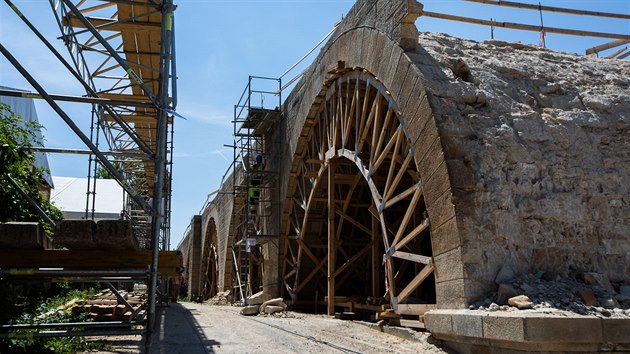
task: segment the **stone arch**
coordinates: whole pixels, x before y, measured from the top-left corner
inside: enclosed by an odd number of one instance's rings
[[[300,157],[305,153],[315,116],[326,99],[326,93],[332,83],[350,70],[363,70],[377,79],[397,107],[396,112],[413,152],[413,161],[423,183],[423,196],[430,223],[432,261],[435,268],[436,298],[439,307],[461,307],[466,305],[460,244],[451,188],[451,183],[441,139],[426,92],[424,75],[414,61],[415,52],[405,52],[399,44],[378,28],[362,25],[353,28],[343,29],[327,44],[307,75],[287,100],[286,106],[291,107],[289,119],[297,119],[292,125],[300,133],[298,139],[293,140],[288,136],[292,153],[294,157],[289,170],[290,177],[286,186],[283,222],[283,235],[289,235],[291,213],[295,204],[291,199],[299,185],[296,178],[300,173]],[[285,243],[281,252],[281,262],[292,261],[292,257]],[[284,288],[292,286],[285,282]]]
[[[206,223],[204,237],[202,243],[203,250],[202,253],[201,262],[200,294],[204,301],[214,296],[219,290],[219,266],[217,229],[214,218],[210,218]]]

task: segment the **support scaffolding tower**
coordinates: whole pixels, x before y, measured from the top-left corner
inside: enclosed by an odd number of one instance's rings
[[[59,53],[51,43],[10,0],[4,1],[68,71],[68,79],[73,79],[85,89],[85,95],[67,96],[50,94],[0,42],[0,51],[22,76],[29,82],[36,92],[0,90],[0,95],[44,99],[86,146],[88,150],[66,149],[39,149],[44,152],[88,154],[88,178],[94,178],[97,165],[103,168],[124,188],[126,201],[123,218],[132,222],[134,233],[140,244],[148,253],[127,275],[128,265],[111,264],[90,266],[95,261],[87,256],[61,272],[76,281],[95,281],[122,274],[120,281],[148,281],[149,296],[146,318],[137,318],[134,324],[144,325],[145,349],[149,353],[158,291],[158,274],[168,275],[158,269],[158,262],[170,247],[170,223],[173,134],[173,119],[177,102],[174,21],[173,14],[176,7],[171,0],[136,0],[132,1],[110,0],[48,0],[70,56]],[[59,102],[72,102],[91,106],[92,123],[89,133],[84,132],[61,106]],[[48,263],[46,252],[40,252],[26,265],[18,258],[10,264],[0,266],[0,276],[6,276],[6,269],[55,267]],[[94,218],[95,184],[93,180],[88,186],[86,205],[86,218]],[[29,279],[38,276],[48,280],[51,274],[31,271]],[[80,252],[61,251],[64,257],[78,257]],[[104,139],[108,146],[103,151],[99,145],[99,138]],[[88,328],[83,322],[76,327]],[[114,324],[111,328],[118,329],[122,326]],[[99,330],[108,326],[98,325]],[[2,330],[13,330],[3,326]],[[51,333],[42,332],[43,337]]]
[[[262,290],[262,279],[264,272],[264,258],[261,245],[278,239],[279,219],[277,209],[279,204],[278,189],[278,173],[273,166],[270,154],[275,129],[282,116],[281,107],[281,79],[255,76],[249,76],[247,85],[234,109],[233,156],[235,169],[233,175],[233,207],[231,237],[235,241],[232,251],[234,263],[234,287],[242,303],[249,296]]]

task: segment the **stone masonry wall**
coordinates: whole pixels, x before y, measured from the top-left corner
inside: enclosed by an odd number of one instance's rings
[[[493,41],[478,43],[438,34],[423,33],[419,39],[423,49],[413,58],[424,76],[427,93],[436,119],[453,184],[454,203],[460,228],[464,276],[471,296],[480,295],[491,288],[494,281],[504,281],[517,274],[541,270],[565,273],[576,271],[593,271],[605,274],[613,281],[630,281],[630,65],[629,61],[591,58],[513,43]]]

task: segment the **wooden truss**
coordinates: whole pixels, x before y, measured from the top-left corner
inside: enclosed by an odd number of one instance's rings
[[[384,297],[390,301],[393,308],[412,297],[425,302],[435,302],[434,286],[431,282],[434,266],[431,254],[429,223],[424,203],[422,182],[416,168],[411,144],[405,132],[396,103],[382,84],[367,72],[356,69],[337,74],[318,98],[319,107],[306,123],[304,139],[297,149],[284,222],[284,239],[281,262],[284,287],[296,305],[308,300],[335,299],[335,295]],[[334,313],[335,300],[327,301],[327,313]]]

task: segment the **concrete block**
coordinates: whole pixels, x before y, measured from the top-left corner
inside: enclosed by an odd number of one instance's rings
[[[504,316],[499,313],[483,317],[483,334],[485,338],[499,340],[520,341],[524,341],[524,323],[522,318],[515,317],[514,315],[508,314]]]
[[[605,343],[624,344],[630,345],[630,319],[626,318],[602,318],[602,330],[603,340]]]
[[[94,240],[99,249],[122,250],[130,250],[139,249],[138,242],[133,233],[131,222],[127,220],[100,220],[96,225],[96,232],[94,236]]]
[[[465,310],[460,313],[456,313],[452,315],[452,320],[453,332],[461,336],[481,338],[483,337],[483,324],[482,317],[477,314],[470,314],[465,312]]]
[[[62,246],[72,250],[78,250],[97,249],[98,247],[94,241],[94,235],[96,231],[96,223],[91,220],[63,220],[57,224],[55,231],[54,242]]]
[[[538,317],[528,317],[524,318],[524,326],[525,340],[535,342],[557,342],[580,343],[601,343],[603,339],[601,320],[599,318],[578,316],[568,318],[566,317],[556,318],[542,316]]]
[[[0,223],[0,247],[8,249],[44,249],[49,248],[49,242],[44,232],[42,225],[36,222],[9,222],[5,223]]]

